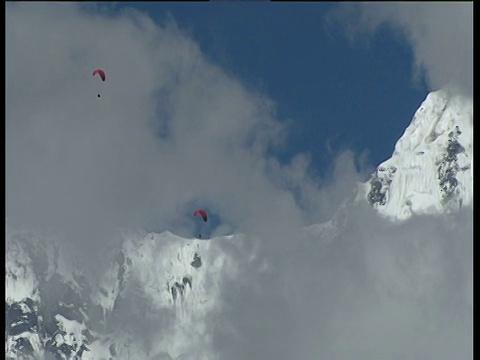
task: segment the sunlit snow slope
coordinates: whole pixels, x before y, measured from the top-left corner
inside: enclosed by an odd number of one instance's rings
[[[392,157],[379,165],[368,183],[363,186],[362,193],[377,210],[388,218],[402,220],[409,218],[412,214],[445,213],[457,210],[463,205],[471,204],[473,200],[473,101],[462,97],[449,95],[447,91],[442,90],[430,93],[415,114],[411,123],[397,143]]]

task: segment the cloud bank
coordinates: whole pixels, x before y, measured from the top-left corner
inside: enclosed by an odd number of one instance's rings
[[[193,235],[194,221],[192,214],[197,207],[204,207],[219,218],[223,230],[257,234],[275,232],[279,234],[328,217],[333,210],[321,204],[336,202],[345,195],[340,191],[320,190],[317,180],[310,176],[308,157],[299,153],[290,164],[281,164],[273,155],[283,144],[288,131],[276,117],[275,103],[264,95],[242,85],[240,81],[206,59],[195,42],[178,28],[173,20],[167,17],[163,24],[157,24],[147,15],[134,10],[113,11],[92,6],[80,7],[74,4],[11,4],[7,5],[6,60],[7,97],[6,140],[7,217],[9,226],[61,232],[85,253],[101,253],[112,246],[106,241],[117,228],[163,230],[167,229],[186,236]],[[348,176],[339,173],[339,178],[352,185],[363,176],[354,170]],[[95,68],[104,68],[107,78],[105,82],[91,75]],[[340,156],[339,162],[353,165],[348,155]]]
[[[387,26],[405,36],[412,48],[414,60],[414,71],[415,77],[424,76],[431,90],[452,86],[463,93],[471,96],[473,92],[473,2],[417,3],[401,3],[397,2],[381,3],[366,3],[344,4],[335,8],[327,17],[331,25],[340,21],[351,38],[357,40],[359,35],[371,35],[377,31],[381,31],[382,26]]]
[[[215,347],[221,358],[236,359],[291,359],[295,358],[312,359],[471,359],[473,354],[473,261],[472,252],[473,214],[470,207],[450,217],[420,216],[402,224],[394,224],[383,221],[367,204],[349,205],[344,210],[345,230],[332,240],[329,236],[294,237],[277,243],[275,249],[272,243],[255,266],[250,262],[240,266],[241,274],[238,281],[224,283],[223,307],[211,321]],[[268,262],[268,272],[261,272],[261,261]]]

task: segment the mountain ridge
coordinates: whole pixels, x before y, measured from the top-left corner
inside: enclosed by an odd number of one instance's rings
[[[121,248],[114,249],[105,272],[100,274],[96,283],[89,282],[73,263],[63,256],[60,238],[20,231],[7,230],[6,292],[6,343],[8,359],[115,359],[130,358],[133,353],[137,359],[217,359],[213,352],[212,336],[206,330],[206,316],[221,304],[215,302],[221,291],[222,282],[237,276],[239,263],[234,252],[225,250],[245,240],[245,235],[237,234],[209,239],[184,238],[167,231],[162,233],[130,232],[119,233]],[[442,214],[453,212],[473,202],[473,138],[472,125],[473,103],[442,90],[429,94],[416,112],[411,123],[397,142],[393,156],[380,164],[367,182],[359,185],[354,202],[366,201],[381,215],[391,220],[406,221],[415,214]],[[329,221],[301,229],[301,237],[329,244],[337,237],[348,220],[342,212],[351,202],[343,204]],[[132,314],[132,322],[142,312],[141,317],[158,329],[155,334],[145,335],[144,344],[135,342],[126,322],[122,328],[112,328],[110,324],[117,318],[119,313]],[[253,266],[255,255],[253,249],[247,262]],[[259,264],[258,272],[265,271]]]

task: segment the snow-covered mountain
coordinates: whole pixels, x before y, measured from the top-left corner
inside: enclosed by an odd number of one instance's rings
[[[207,355],[197,352],[192,354],[192,349],[208,349],[209,337],[201,323],[213,304],[219,290],[220,274],[225,274],[223,267],[229,261],[229,274],[235,271],[234,262],[216,244],[242,240],[240,236],[225,236],[208,240],[186,239],[167,232],[159,234],[150,233],[122,235],[123,245],[98,283],[92,286],[72,264],[67,264],[59,249],[58,239],[39,237],[34,234],[24,232],[7,234],[6,295],[6,346],[8,359],[41,359],[48,355],[58,359],[107,359],[152,358],[139,343],[135,346],[128,331],[107,328],[109,322],[119,311],[125,313],[151,312],[162,316],[151,321],[165,322],[164,326],[159,326],[158,342],[154,346],[156,359],[175,359],[181,357],[191,359],[208,359]],[[177,339],[189,339],[183,343]],[[129,302],[125,298],[135,300]]]
[[[215,359],[211,335],[207,331],[208,314],[221,304],[215,301],[220,297],[222,284],[237,273],[238,262],[232,249],[246,239],[240,234],[213,238],[208,240],[186,239],[171,233],[120,233],[119,249],[114,249],[104,272],[92,284],[66,254],[62,239],[23,231],[8,231],[6,247],[6,359]],[[410,125],[397,143],[392,157],[381,164],[368,182],[360,186],[355,201],[367,201],[382,214],[391,219],[405,220],[414,214],[453,212],[473,201],[473,106],[471,101],[450,95],[445,90],[430,93],[417,111]],[[300,237],[321,239],[326,243],[333,241],[342,230],[346,220],[339,211],[330,221],[303,229]],[[142,334],[133,334],[129,325],[139,319],[148,319],[145,327],[154,332]]]
[[[158,332],[158,341],[154,346],[156,359],[176,359],[181,357],[191,359],[212,359],[198,350],[208,351],[209,337],[202,325],[206,314],[212,307],[219,291],[220,276],[227,261],[229,266],[228,275],[235,272],[235,261],[219,248],[216,244],[242,240],[240,235],[214,238],[208,240],[186,239],[167,232],[162,233],[122,234],[122,245],[96,284],[92,286],[73,264],[68,264],[60,249],[60,239],[39,236],[25,232],[7,234],[6,291],[6,343],[8,359],[41,359],[49,356],[56,359],[150,359],[153,355],[145,352],[145,348],[131,341],[128,329],[108,328],[111,319],[119,312],[135,314],[139,312],[152,312],[152,321],[159,321]]]
[[[446,213],[457,210],[464,205],[470,205],[473,200],[473,102],[467,98],[451,95],[444,89],[429,94],[415,114],[411,123],[397,143],[392,157],[380,164],[368,183],[364,184],[360,193],[362,198],[366,196],[369,202],[382,214],[392,219],[404,220],[414,214],[433,213]]]

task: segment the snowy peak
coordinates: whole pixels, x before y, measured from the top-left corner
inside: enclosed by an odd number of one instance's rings
[[[404,220],[415,214],[447,213],[458,210],[461,206],[471,204],[473,199],[473,100],[452,94],[445,90],[440,90],[429,94],[416,112],[411,123],[397,143],[392,157],[379,165],[369,181],[363,185],[363,193],[366,198],[382,215],[395,220]]]
[[[6,253],[6,358],[11,359],[40,359],[44,358],[69,359],[216,359],[212,336],[207,326],[213,315],[224,306],[221,295],[231,278],[241,278],[243,269],[248,268],[260,273],[269,271],[267,261],[258,256],[255,245],[259,241],[237,234],[204,240],[180,237],[167,231],[163,233],[118,233],[118,245],[106,259],[102,272],[89,280],[73,261],[66,239],[27,232],[7,232]],[[473,202],[473,101],[438,91],[429,95],[416,112],[411,123],[397,143],[392,157],[379,165],[367,183],[361,185],[359,195],[386,217],[397,220],[407,219],[414,214],[451,212]],[[352,201],[348,198],[329,221],[302,229],[299,240],[305,251],[320,253],[332,243],[346,227],[348,217],[346,211]]]

